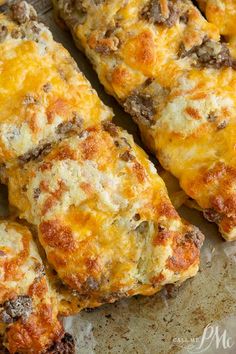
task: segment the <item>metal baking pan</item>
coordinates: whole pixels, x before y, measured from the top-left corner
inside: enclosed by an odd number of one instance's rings
[[[178,290],[166,289],[153,297],[136,297],[101,307],[91,312],[82,311],[79,315],[65,319],[66,329],[75,336],[76,348],[78,354],[107,354],[111,353],[140,354],[204,353],[211,354],[236,354],[236,242],[228,243],[223,240],[217,230],[216,226],[205,221],[199,212],[182,206],[178,211],[186,219],[199,227],[207,237],[202,250],[200,271],[196,277],[183,284]],[[50,0],[29,1],[36,7],[41,19],[49,27],[57,41],[63,44],[74,58],[105,104],[112,107],[116,115],[115,122],[133,134],[136,142],[142,146],[137,128],[130,118],[113,99],[106,94],[103,88],[99,83],[96,75],[88,61],[76,48],[69,33],[62,30],[55,24]],[[6,214],[8,206],[6,188],[0,187],[0,215]],[[156,160],[151,156],[149,157],[157,164]]]

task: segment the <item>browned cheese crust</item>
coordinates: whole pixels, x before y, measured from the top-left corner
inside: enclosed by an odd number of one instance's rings
[[[198,4],[208,20],[210,22],[216,25],[220,32],[224,37],[227,40],[234,44],[235,47],[236,41],[236,4],[235,0],[197,0]]]

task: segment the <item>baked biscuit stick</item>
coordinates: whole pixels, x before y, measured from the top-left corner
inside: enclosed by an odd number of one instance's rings
[[[19,216],[37,227],[39,240],[46,252],[47,259],[65,285],[81,298],[87,300],[86,306],[91,308],[133,295],[152,295],[161,289],[165,284],[180,283],[196,274],[199,266],[199,257],[203,236],[197,228],[183,222],[171,204],[164,183],[158,175],[153,165],[142,150],[135,145],[131,136],[109,122],[83,131],[80,135],[69,137],[53,147],[46,155],[40,156],[35,160],[24,164],[19,169],[11,168],[7,170],[10,204],[17,208]]]
[[[37,22],[37,15],[34,9],[26,1],[14,2],[7,14],[0,13],[0,142],[0,165],[12,163],[18,159],[25,161],[35,157],[44,149],[48,148],[50,144],[90,126],[112,118],[112,111],[101,102],[96,93],[84,76],[79,70],[76,64],[65,48],[54,41],[50,32],[42,23]]]
[[[74,353],[74,345],[72,337],[68,334],[65,334],[61,323],[58,319],[58,311],[59,305],[57,296],[51,287],[45,274],[45,269],[35,243],[32,238],[30,231],[25,227],[11,221],[0,221],[0,343],[0,351],[4,353],[59,353],[65,352],[70,354]]]
[[[164,168],[178,178],[182,188],[188,196],[195,200],[207,219],[218,224],[223,237],[227,240],[236,240],[236,160],[235,156],[236,134],[236,63],[226,44],[220,42],[220,35],[216,26],[206,21],[196,7],[189,0],[140,0],[122,1],[118,0],[88,1],[54,0],[56,13],[69,27],[78,46],[82,48],[92,63],[108,93],[112,94],[132,116],[139,126],[144,142],[155,154]]]

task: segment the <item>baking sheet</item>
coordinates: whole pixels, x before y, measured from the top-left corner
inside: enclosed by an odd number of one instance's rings
[[[200,271],[196,277],[188,281],[177,290],[165,290],[153,297],[136,297],[118,302],[112,305],[106,305],[91,312],[82,312],[78,315],[65,320],[65,328],[75,336],[77,353],[82,354],[136,353],[141,354],[203,353],[212,354],[219,353],[236,354],[236,243],[227,243],[223,241],[218,232],[216,226],[205,221],[199,212],[182,207],[178,210],[182,216],[199,227],[206,236],[206,240],[202,250]],[[46,0],[28,1],[33,3],[40,14],[41,20],[48,25],[56,40],[61,43],[69,50],[81,69],[97,91],[104,102],[113,108],[116,115],[115,122],[133,134],[137,143],[141,145],[138,130],[128,115],[124,113],[114,99],[105,93],[88,61],[74,46],[70,34],[59,29],[54,21],[50,2]],[[7,193],[5,188],[0,187],[0,214],[7,216]]]

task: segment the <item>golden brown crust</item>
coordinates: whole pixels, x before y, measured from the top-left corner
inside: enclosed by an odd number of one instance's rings
[[[235,154],[235,128],[236,106],[235,94],[236,76],[236,63],[233,53],[226,44],[219,41],[219,32],[215,26],[205,20],[196,7],[189,1],[162,0],[105,1],[96,5],[89,1],[79,1],[83,6],[83,16],[79,17],[72,2],[68,0],[54,0],[56,10],[70,28],[77,43],[91,60],[106,90],[117,98],[138,124],[145,143],[156,155],[164,168],[177,177],[186,194],[195,199],[205,214],[210,210],[221,214],[217,222],[222,235],[228,240],[236,240],[236,211],[233,201],[235,197],[236,178],[234,173],[236,169]],[[90,45],[90,38],[115,38],[119,45],[112,51],[101,51]],[[216,175],[214,181],[205,183],[202,174],[206,175],[216,168],[220,162],[224,165],[224,178]],[[221,209],[217,200],[223,205]],[[226,180],[230,181],[226,187]]]
[[[234,0],[198,0],[199,6],[206,16],[209,22],[214,23],[218,28],[221,34],[225,36],[229,40],[233,39],[236,35],[236,28],[235,24],[236,18],[236,4]]]
[[[51,220],[53,221],[46,221],[40,224],[40,232],[42,236],[43,242],[45,242],[48,246],[67,252],[72,252],[75,248],[75,244],[72,233],[69,227],[63,226],[56,220]],[[45,214],[44,210],[43,212],[43,216]]]

